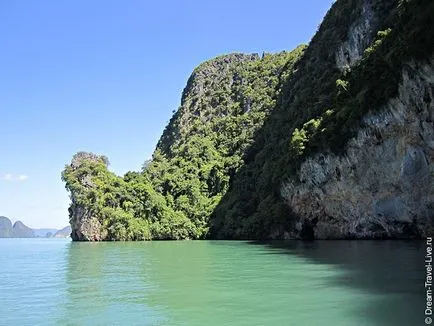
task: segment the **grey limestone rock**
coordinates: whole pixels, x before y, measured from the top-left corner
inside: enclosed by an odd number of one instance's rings
[[[422,237],[432,234],[434,215],[434,123],[434,57],[429,64],[410,63],[402,70],[402,82],[399,88],[399,96],[390,100],[380,112],[364,117],[365,127],[359,130],[357,136],[348,142],[345,155],[337,156],[331,153],[321,153],[309,158],[303,162],[296,178],[285,182],[281,190],[282,195],[293,210],[299,217],[298,226],[289,237],[300,237],[303,225],[310,227],[314,237],[323,239],[332,238]]]

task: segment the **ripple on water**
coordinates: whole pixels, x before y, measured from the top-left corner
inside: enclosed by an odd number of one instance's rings
[[[423,301],[423,246],[415,243],[396,242],[392,245],[388,242],[318,242],[311,244],[296,242],[278,243],[263,243],[202,241],[135,243],[78,243],[57,239],[0,239],[0,325],[245,325],[330,325],[337,326],[360,325],[366,326],[409,325],[419,317]]]

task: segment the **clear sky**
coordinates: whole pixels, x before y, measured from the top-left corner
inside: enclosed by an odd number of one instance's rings
[[[0,8],[0,214],[22,222],[31,227],[63,227],[68,225],[68,213],[69,197],[60,179],[61,171],[77,151],[90,151],[108,156],[114,173],[123,174],[129,170],[139,170],[143,162],[151,156],[162,130],[179,104],[182,90],[192,70],[203,61],[221,54],[233,52],[257,53],[289,50],[310,40],[331,4],[332,0],[169,1],[121,0],[1,0]]]

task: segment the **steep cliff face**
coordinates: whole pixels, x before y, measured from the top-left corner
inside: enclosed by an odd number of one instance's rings
[[[62,175],[62,179],[64,180],[71,191],[71,204],[69,208],[69,217],[71,229],[71,238],[75,241],[96,241],[105,240],[107,233],[102,226],[101,220],[98,217],[90,201],[85,201],[90,196],[87,194],[92,194],[96,190],[97,186],[92,178],[92,175],[96,176],[96,173],[92,173],[89,169],[86,173],[81,172],[80,168],[88,168],[93,164],[106,166],[108,162],[105,157],[100,156],[89,153],[79,153],[74,156],[70,165],[65,170]],[[76,174],[76,178],[70,181],[67,177],[68,174]]]
[[[300,218],[292,235],[286,236],[301,236],[302,232],[308,232],[313,237],[322,239],[339,238],[417,237],[432,234],[434,213],[434,96],[434,61],[426,64],[409,63],[403,70],[398,96],[390,100],[378,114],[364,116],[364,127],[358,131],[357,136],[349,140],[345,154],[338,156],[331,153],[321,153],[309,158],[302,163],[296,179],[282,187],[282,195]]]
[[[180,106],[165,129],[157,145],[157,149],[162,153],[171,156],[177,155],[173,151],[187,138],[198,131],[197,123],[206,124],[210,124],[215,121],[226,116],[235,116],[241,113],[243,109],[250,110],[250,108],[238,108],[239,105],[248,106],[248,103],[239,103],[243,100],[241,88],[243,83],[247,83],[246,76],[242,76],[242,71],[249,66],[254,66],[258,61],[260,57],[256,54],[245,54],[236,53],[221,56],[203,63],[196,68],[188,79],[187,84],[183,91]],[[223,104],[226,108],[221,108]]]
[[[383,104],[368,108],[354,136],[347,141],[343,151],[337,154],[326,149],[310,155],[303,160],[295,176],[282,185],[281,194],[295,215],[296,224],[283,236],[289,238],[309,237],[322,239],[339,238],[402,238],[425,237],[432,233],[434,218],[434,123],[434,97],[434,58],[432,45],[423,48],[424,54],[416,50],[432,37],[432,25],[418,26],[427,16],[425,10],[432,12],[433,5],[422,1],[410,1],[395,21],[397,26],[391,25],[392,29],[379,33],[392,49],[385,51],[386,47],[379,38],[367,50],[367,46],[372,40],[368,37],[363,38],[363,30],[369,23],[353,25],[349,30],[348,40],[343,43],[336,55],[337,66],[344,70],[353,67],[362,71],[364,65],[369,66],[367,57],[377,55],[379,59],[376,64],[371,62],[369,69],[377,69],[377,78],[381,79],[383,74],[390,77],[390,68],[383,66],[387,61],[397,63],[394,67],[399,78],[383,79],[385,84],[399,81],[396,95],[388,98],[387,86],[379,84],[377,93],[384,92]],[[346,66],[342,59],[342,48],[347,49],[351,57]],[[397,32],[392,37],[388,35],[394,27]],[[410,40],[411,31],[418,41]],[[352,102],[342,101],[342,108]],[[366,14],[360,21],[368,22],[365,18],[371,16]],[[376,77],[372,71],[364,74]],[[393,51],[403,51],[399,56]],[[383,51],[375,53],[383,45]],[[383,65],[377,64],[380,59]],[[370,10],[362,9],[366,13]]]
[[[361,5],[359,17],[358,16],[348,29],[347,38],[344,42],[340,44],[335,54],[337,67],[342,70],[355,65],[361,60],[364,50],[371,44],[373,37],[373,32],[377,27],[379,18],[377,14],[373,9],[371,0],[364,0]]]
[[[102,227],[102,224],[98,218],[93,214],[91,210],[80,204],[72,203],[69,209],[70,215],[71,234],[71,238],[76,241],[98,241],[105,240],[106,236],[106,231],[105,233]]]
[[[425,0],[403,1],[360,0],[335,2],[296,67],[296,71],[281,87],[280,100],[270,117],[256,137],[250,159],[233,181],[231,189],[217,208],[211,232],[216,238],[336,238],[419,237],[426,235],[431,229],[433,216],[432,157],[432,87],[433,25],[432,21],[433,3]],[[286,204],[286,210],[281,205],[282,197]]]

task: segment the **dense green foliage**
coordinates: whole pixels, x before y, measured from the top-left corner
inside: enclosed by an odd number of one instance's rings
[[[280,190],[282,182],[293,177],[304,158],[320,151],[342,152],[348,139],[353,136],[361,124],[362,117],[371,110],[378,110],[397,93],[402,67],[413,60],[423,61],[432,57],[434,44],[433,12],[434,2],[427,0],[339,0],[333,5],[307,48],[302,46],[290,52],[262,56],[235,54],[219,57],[201,64],[192,74],[182,95],[181,107],[174,113],[158,144],[151,161],[145,164],[141,173],[130,172],[121,178],[108,171],[103,158],[95,159],[79,153],[84,158],[79,166],[67,165],[63,175],[74,205],[86,207],[102,222],[108,233],[107,238],[121,240],[203,238],[208,236],[216,238],[277,238],[293,227],[290,209],[281,199]],[[348,38],[351,27],[360,17],[367,4],[375,16],[360,60],[344,69],[337,68],[336,55],[340,47]]]
[[[79,153],[73,158],[73,163],[66,167],[62,175],[75,206],[85,207],[102,222],[104,228],[108,231],[107,238],[122,240],[204,238],[208,233],[209,218],[229,187],[230,179],[244,163],[243,154],[251,144],[255,133],[275,105],[276,89],[280,83],[281,70],[285,67],[287,73],[281,78],[287,78],[288,72],[303,52],[304,45],[291,52],[283,52],[275,55],[265,54],[260,58],[256,55],[249,56],[238,54],[219,57],[203,64],[195,70],[184,91],[181,106],[172,118],[165,130],[151,161],[145,164],[142,173],[129,172],[122,178],[108,171],[105,159],[91,154]]]
[[[186,238],[193,233],[194,227],[188,218],[183,214],[175,211],[168,206],[165,197],[156,192],[145,175],[139,173],[129,172],[122,178],[107,170],[107,162],[104,158],[84,153],[79,153],[74,156],[72,164],[67,166],[62,174],[62,178],[71,194],[73,206],[85,207],[90,213],[101,221],[107,233],[107,239],[128,240],[167,239],[179,239]]]

